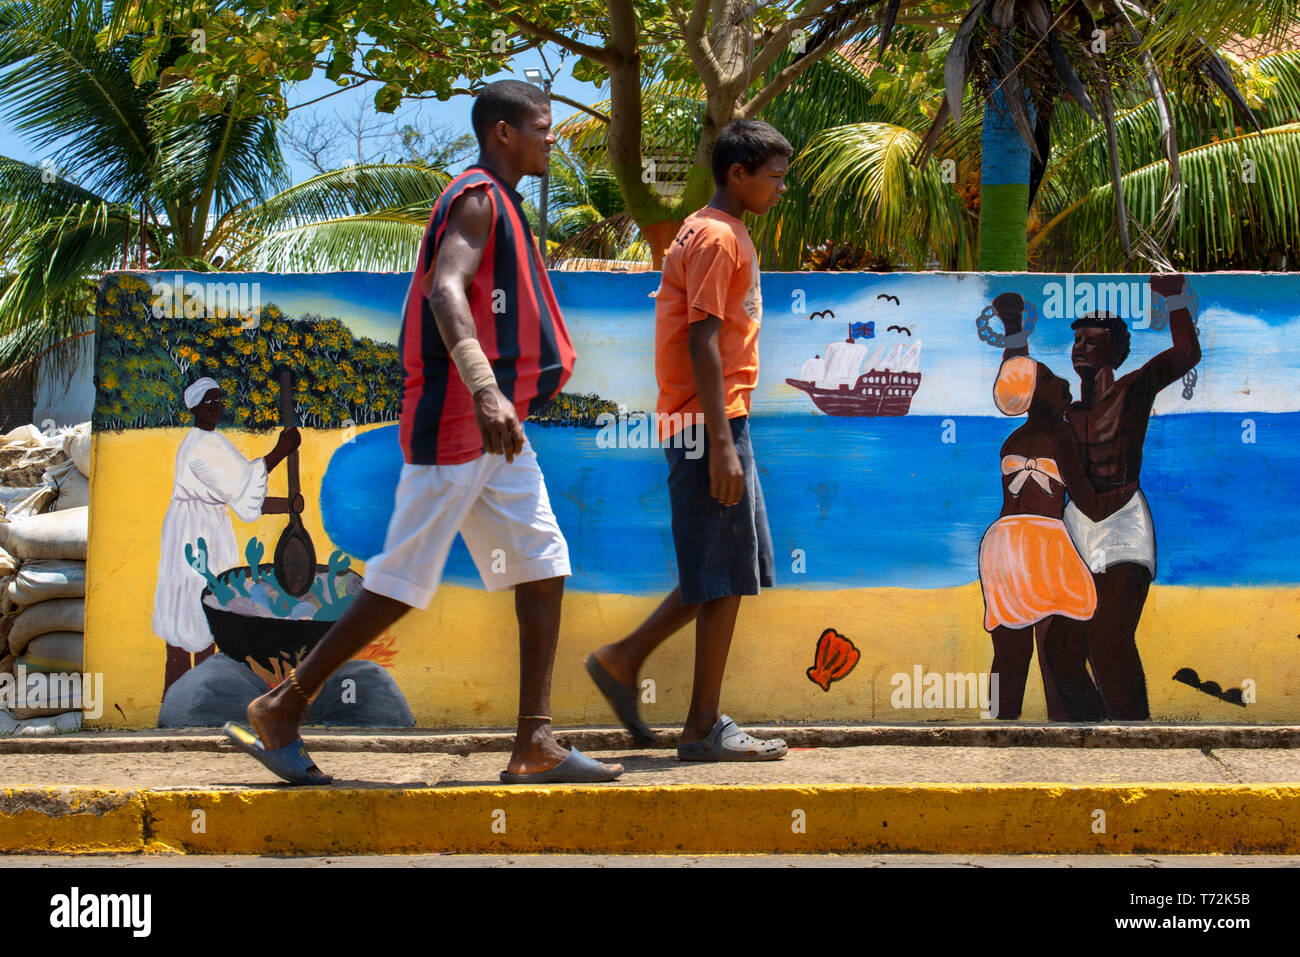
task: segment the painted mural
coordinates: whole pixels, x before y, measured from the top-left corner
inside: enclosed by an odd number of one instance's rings
[[[776,586],[742,609],[728,670],[727,705],[743,722],[1104,721],[1295,722],[1300,700],[1300,530],[1292,482],[1300,456],[1300,278],[1280,274],[1138,275],[765,273],[764,316],[750,428],[778,560]],[[244,706],[301,659],[358,590],[367,557],[380,552],[400,469],[398,321],[410,274],[274,274],[109,273],[99,292],[86,667],[105,672],[105,726],[211,726],[242,717]],[[608,724],[612,718],[581,664],[590,650],[625,636],[676,582],[663,456],[654,427],[653,300],[658,274],[554,273],[551,277],[579,356],[568,390],[526,423],[572,556],[552,692],[557,724]],[[513,606],[508,596],[484,593],[469,554],[458,540],[432,607],[410,614],[335,676],[313,723],[474,727],[512,724],[517,684]],[[663,647],[642,679],[641,715],[651,724],[677,724],[689,701],[693,641],[685,632]]]

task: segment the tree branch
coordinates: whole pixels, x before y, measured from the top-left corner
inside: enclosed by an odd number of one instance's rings
[[[607,66],[611,66],[611,54],[606,48],[598,47],[575,40],[550,28],[533,22],[515,13],[504,13],[506,19],[524,31],[569,50],[574,53],[601,63]],[[498,13],[503,13],[500,0],[483,0],[488,7]]]
[[[723,84],[723,80],[721,66],[713,55],[712,46],[706,34],[707,18],[711,0],[694,0],[690,16],[686,24],[684,40],[688,52],[706,90],[715,89]]]
[[[552,99],[566,104],[587,113],[603,123],[607,124],[611,124],[611,117],[608,115],[561,94],[552,91],[551,96]]]
[[[757,76],[761,76],[790,44],[794,32],[801,27],[812,22],[825,13],[835,0],[808,0],[801,12],[781,25],[767,42],[755,50],[755,56],[752,73]]]
[[[794,62],[788,65],[768,84],[737,110],[740,118],[750,119],[769,105],[775,97],[786,89],[798,76],[812,65],[842,44],[846,38],[860,32],[875,14],[869,12],[865,12]]]

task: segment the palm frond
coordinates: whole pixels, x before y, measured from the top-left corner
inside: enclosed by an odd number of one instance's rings
[[[94,307],[93,295],[87,299],[88,279],[115,265],[138,228],[132,208],[117,204],[88,202],[31,230],[15,253],[13,278],[0,298],[0,370],[12,373],[54,348],[57,371],[63,368],[68,355],[57,347],[84,332]]]
[[[240,217],[240,228],[265,233],[328,221],[339,221],[383,210],[430,208],[452,177],[444,171],[415,163],[382,164],[362,164],[322,173],[282,191],[250,209]]]
[[[63,178],[56,176],[50,168],[41,168],[0,155],[0,251],[8,250],[20,243],[28,232],[54,216],[66,214],[69,209],[82,204],[102,202],[103,198]]]
[[[156,94],[150,101],[150,116],[157,152],[154,188],[159,195],[211,197],[204,207],[210,215],[219,216],[246,199],[260,201],[289,185],[288,168],[278,143],[278,122],[271,117],[239,109],[239,91],[235,83],[228,83],[224,95],[224,111],[200,113],[190,122],[179,124],[167,120],[173,109],[194,96],[190,81],[178,80]]]
[[[1300,186],[1300,123],[1257,132],[1189,149],[1180,155],[1185,184],[1181,213],[1169,244],[1176,267],[1196,271],[1254,262],[1282,251],[1291,257],[1300,254],[1300,207],[1293,201]],[[1112,185],[1106,184],[1097,187],[1056,216],[1031,242],[1035,247],[1055,230],[1068,227],[1076,248],[1096,248],[1095,269],[1143,268],[1144,262],[1130,263],[1107,239],[1113,229]],[[1143,225],[1154,220],[1163,201],[1165,164],[1161,161],[1123,175],[1123,197],[1133,217]]]
[[[405,272],[414,269],[427,218],[412,217],[389,211],[382,211],[313,222],[281,229],[267,235],[241,251],[225,265],[225,269],[285,272],[324,272],[345,270]]]
[[[814,137],[800,157],[800,168],[821,214],[808,226],[808,234],[863,243],[874,252],[898,250],[919,267],[932,255],[951,263],[967,252],[968,236],[964,208],[954,187],[944,181],[940,163],[932,159],[918,168],[911,161],[921,142],[921,136],[911,129],[883,123],[857,123],[826,130]]]
[[[103,52],[95,47],[94,34],[103,24],[101,5],[93,0],[78,0],[67,5],[18,0],[0,5],[0,97],[6,104],[5,119],[26,136],[37,152],[49,150],[56,164],[96,193],[117,200],[140,196],[147,190],[151,176],[152,151],[146,119],[147,89],[137,88],[125,67],[139,41],[129,37],[121,47]]]

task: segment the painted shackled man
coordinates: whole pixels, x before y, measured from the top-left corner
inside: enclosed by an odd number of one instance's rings
[[[1153,275],[1150,280],[1151,293],[1164,299],[1173,344],[1135,370],[1121,376],[1117,372],[1129,354],[1131,336],[1125,320],[1108,312],[1090,312],[1071,323],[1075,334],[1071,357],[1080,381],[1079,399],[1069,405],[1064,416],[1074,435],[1087,474],[1096,493],[1112,492],[1139,481],[1144,442],[1156,395],[1188,374],[1202,356],[1183,275]],[[1081,712],[1072,720],[1146,720],[1150,716],[1144,673],[1134,637],[1156,568],[1154,525],[1141,486],[1097,522],[1088,518],[1071,503],[1063,516],[1077,549],[1093,573],[1099,603],[1091,621],[1067,621],[1066,627],[1084,631],[1084,645],[1101,700],[1080,703]],[[1004,358],[1028,354],[1027,344],[1004,350]],[[1008,338],[1022,330],[1007,326]]]

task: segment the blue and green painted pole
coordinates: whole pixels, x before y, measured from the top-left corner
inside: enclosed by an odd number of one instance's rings
[[[1028,264],[1027,239],[1031,151],[1014,124],[1003,93],[999,88],[987,101],[983,120],[978,255],[978,270],[983,271],[1026,271]],[[1032,103],[1026,102],[1032,120],[1035,114]]]

